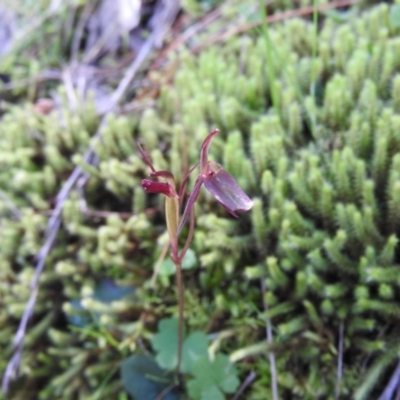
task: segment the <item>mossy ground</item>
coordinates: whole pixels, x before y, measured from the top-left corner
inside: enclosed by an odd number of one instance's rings
[[[220,18],[187,44],[169,52],[159,68],[142,72],[142,86],[127,93],[128,111],[110,114],[103,121],[96,111],[96,94],[77,100],[78,107],[73,108],[63,80],[48,79],[49,69],[67,65],[71,17],[82,10],[82,5],[67,6],[63,15],[45,17],[39,30],[18,44],[19,48],[0,61],[1,71],[15,84],[2,87],[0,131],[0,324],[1,372],[12,353],[11,343],[30,293],[29,286],[59,190],[77,165],[89,174],[85,185],[74,185],[65,202],[56,243],[46,260],[33,319],[28,330],[19,379],[11,389],[11,399],[91,399],[126,398],[119,376],[120,362],[130,354],[145,352],[159,320],[177,312],[174,276],[160,275],[153,286],[152,275],[166,239],[160,198],[145,195],[139,183],[147,172],[134,144],[139,138],[158,168],[170,170],[182,180],[182,165],[196,163],[203,138],[215,126],[221,130],[211,153],[255,201],[254,210],[235,221],[214,200],[203,193],[196,208],[196,229],[192,248],[196,261],[184,275],[187,330],[205,330],[235,360],[243,381],[252,370],[258,375],[242,397],[253,400],[271,398],[270,367],[267,350],[256,352],[252,346],[266,341],[265,320],[272,323],[279,393],[282,399],[298,399],[377,398],[383,391],[398,360],[400,345],[399,337],[400,133],[400,25],[396,18],[397,6],[388,3],[318,13],[318,21],[312,17],[288,19],[270,26],[263,25],[215,42],[230,25],[260,20],[256,2],[249,2],[247,15],[238,1],[222,8]],[[32,105],[39,96],[57,99],[53,112],[44,116]],[[90,145],[99,160],[93,165],[82,157]],[[116,65],[116,54],[102,60],[101,69]],[[280,1],[270,12],[294,6]],[[187,11],[198,12],[195,2],[186,2]],[[107,89],[114,89],[117,79],[109,78]],[[342,359],[340,380],[337,370]]]

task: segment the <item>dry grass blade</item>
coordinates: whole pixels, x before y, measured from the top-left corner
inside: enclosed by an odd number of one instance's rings
[[[362,0],[341,0],[323,4],[316,7],[306,7],[272,15],[268,17],[268,23],[273,23],[296,17],[301,17],[311,15],[316,11],[321,11],[348,6],[364,1]],[[263,24],[263,21],[257,21],[237,26],[230,30],[228,30],[223,33],[210,38],[211,39],[205,41],[200,45],[193,48],[192,53],[196,54],[213,44],[227,40],[231,37],[246,32]]]

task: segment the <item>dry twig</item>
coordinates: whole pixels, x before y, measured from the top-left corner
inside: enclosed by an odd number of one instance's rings
[[[232,400],[238,400],[240,397],[244,392],[252,383],[256,378],[257,376],[255,372],[253,371],[249,373],[249,374],[246,378],[242,385],[241,385],[239,389],[236,393]]]
[[[384,391],[379,398],[379,400],[388,400],[397,399],[399,398],[400,380],[400,362],[399,362],[387,386]],[[394,393],[397,388],[397,393],[396,397],[394,397]]]

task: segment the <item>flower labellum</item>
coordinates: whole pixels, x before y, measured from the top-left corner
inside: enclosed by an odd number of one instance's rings
[[[176,191],[175,186],[175,179],[171,172],[162,170],[160,171],[156,171],[150,159],[138,143],[139,151],[144,161],[151,169],[150,177],[155,178],[155,181],[145,179],[141,181],[141,185],[144,189],[146,193],[154,193],[166,195],[165,206],[165,212],[167,228],[173,253],[177,254],[178,239],[179,211],[179,196]],[[166,180],[166,182],[158,182],[158,178]]]
[[[165,171],[155,171],[150,174],[150,177],[159,178],[164,178],[167,182],[152,181],[147,179],[142,180],[141,185],[144,189],[146,193],[156,193],[163,194],[171,198],[178,198],[178,194],[176,193],[175,186],[175,181],[173,175],[169,171]]]
[[[202,174],[203,182],[206,189],[215,197],[217,201],[225,207],[233,216],[238,217],[235,211],[249,211],[252,207],[254,203],[244,192],[239,186],[233,177],[224,170],[222,166],[210,160],[206,165],[206,169]]]
[[[175,189],[168,183],[161,182],[148,180],[149,179],[145,179],[141,181],[141,185],[147,194],[148,193],[154,193],[163,194],[171,198],[177,198],[177,195]]]

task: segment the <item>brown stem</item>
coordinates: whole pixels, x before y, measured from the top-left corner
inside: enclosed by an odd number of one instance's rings
[[[184,316],[184,291],[182,269],[182,261],[188,249],[193,237],[194,229],[194,211],[192,208],[190,215],[190,224],[188,236],[184,246],[179,256],[175,257],[174,255],[172,258],[176,266],[176,274],[178,293],[178,305],[179,309],[178,330],[178,353],[177,374],[179,374],[180,370],[182,355],[183,338]]]
[[[181,257],[177,257],[175,261],[176,269],[176,275],[178,294],[179,320],[178,318],[178,359],[176,372],[179,376],[180,371],[182,356],[183,337],[184,317],[184,291],[183,287],[182,266],[182,262],[180,258]]]

